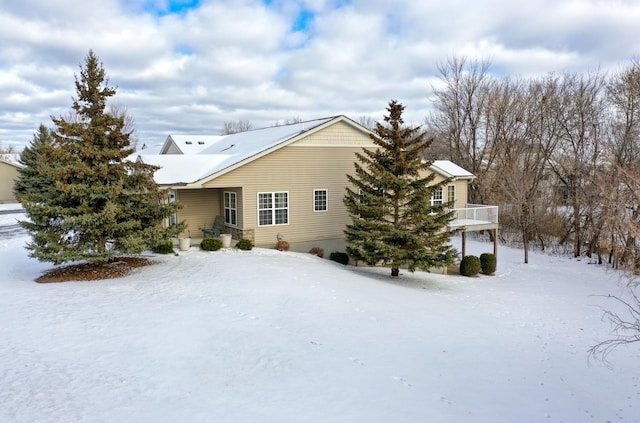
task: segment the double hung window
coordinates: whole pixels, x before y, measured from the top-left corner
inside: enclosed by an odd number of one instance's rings
[[[237,224],[237,198],[235,192],[225,191],[224,194],[224,218],[226,224],[235,225]]]
[[[328,191],[325,189],[314,189],[314,211],[317,212],[328,211]]]
[[[285,225],[289,223],[289,209],[288,192],[271,192],[267,193],[258,193],[258,226],[279,225]]]

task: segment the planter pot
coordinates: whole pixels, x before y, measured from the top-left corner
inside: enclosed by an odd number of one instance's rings
[[[225,248],[229,248],[231,244],[231,240],[232,238],[231,234],[222,234],[219,236],[222,243],[222,247]]]
[[[191,243],[191,238],[179,238],[179,250],[182,251],[187,251],[190,249]]]

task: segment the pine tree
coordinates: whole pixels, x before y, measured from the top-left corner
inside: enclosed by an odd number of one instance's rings
[[[133,152],[123,115],[116,116],[105,111],[107,100],[116,93],[116,89],[108,85],[105,69],[91,50],[78,77],[74,78],[77,96],[73,102],[73,112],[68,118],[52,118],[56,130],[49,132],[42,125],[31,146],[22,155],[23,169],[17,182],[16,193],[31,221],[22,223],[32,236],[32,242],[27,246],[33,257],[58,264],[76,260],[86,260],[92,262],[104,262],[121,255],[138,253],[185,229],[183,224],[163,229],[160,222],[176,211],[176,203],[163,203],[165,195],[152,179],[157,167],[126,160]]]
[[[355,259],[371,265],[381,264],[391,268],[391,276],[399,276],[399,267],[405,267],[412,272],[418,269],[429,270],[429,268],[452,264],[458,252],[449,245],[450,235],[446,227],[453,217],[449,204],[431,204],[432,195],[449,181],[434,183],[435,174],[428,169],[433,162],[423,161],[423,152],[432,142],[424,140],[424,136],[419,127],[405,127],[402,116],[405,107],[392,99],[387,109],[389,115],[384,117],[385,124],[376,123],[375,135],[371,137],[377,146],[376,150],[366,149],[356,155],[355,176],[347,176],[354,189],[348,188],[344,200],[352,220],[345,230],[348,254]]]
[[[23,166],[18,169],[18,178],[14,184],[14,194],[18,200],[34,211],[38,205],[45,203],[54,193],[55,185],[55,181],[50,175],[49,170],[54,167],[54,157],[56,152],[53,145],[53,138],[48,128],[42,123],[38,130],[34,135],[30,145],[23,150],[20,156],[20,162]],[[33,223],[39,223],[38,218]],[[31,216],[32,220],[37,216]]]

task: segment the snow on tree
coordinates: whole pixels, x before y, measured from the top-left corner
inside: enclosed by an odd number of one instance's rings
[[[184,229],[184,224],[162,229],[161,222],[175,212],[177,204],[164,202],[165,195],[153,180],[153,174],[158,168],[126,159],[134,152],[130,138],[131,131],[126,129],[126,122],[122,114],[115,115],[106,111],[107,100],[116,94],[116,89],[109,86],[105,70],[91,50],[75,82],[77,98],[73,101],[73,118],[52,118],[55,128],[50,131],[41,126],[32,143],[22,154],[21,159],[25,167],[21,170],[16,186],[16,196],[23,205],[30,219],[20,223],[32,235],[32,241],[27,245],[32,257],[57,264],[78,260],[105,262],[122,255],[139,253]]]
[[[435,174],[428,169],[433,162],[423,161],[423,151],[430,146],[431,141],[426,141],[419,127],[405,127],[402,116],[405,107],[392,99],[387,109],[389,115],[384,117],[385,124],[376,123],[375,134],[371,137],[377,146],[376,150],[366,149],[356,155],[355,176],[347,175],[353,187],[347,189],[344,201],[352,220],[345,230],[346,239],[348,243],[347,252],[353,258],[371,265],[381,264],[391,268],[391,276],[399,276],[399,267],[405,267],[412,272],[418,269],[428,270],[433,267],[445,266],[453,263],[458,252],[449,245],[450,235],[446,227],[453,217],[450,203],[437,204],[431,200],[435,192],[441,190],[449,181],[434,183]]]

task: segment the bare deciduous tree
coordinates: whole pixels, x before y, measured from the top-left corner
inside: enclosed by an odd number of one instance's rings
[[[124,121],[123,133],[128,134],[131,145],[136,151],[139,143],[139,137],[136,128],[135,120],[129,112],[127,107],[120,104],[116,103],[110,105],[108,110],[108,114],[117,117],[122,118]]]
[[[558,124],[555,118],[558,104],[557,81],[553,76],[540,81],[532,80],[527,83],[503,81],[502,95],[498,98],[493,110],[494,136],[501,141],[493,144],[500,147],[496,154],[494,171],[495,183],[493,187],[497,197],[506,205],[513,224],[521,232],[524,252],[524,262],[528,264],[529,243],[536,233],[540,216],[545,213],[546,203],[541,195],[543,182],[545,178],[547,162],[558,141]]]
[[[570,214],[566,230],[565,239],[572,239],[574,256],[581,256],[583,243],[589,238],[587,234],[590,229],[594,210],[593,191],[589,189],[595,182],[597,169],[601,161],[601,132],[604,119],[605,104],[604,99],[604,76],[597,71],[586,74],[566,74],[562,76],[563,94],[563,107],[558,110],[562,129],[560,141],[554,151],[549,164],[555,175],[566,190]]]
[[[610,324],[612,328],[611,334],[611,338],[601,341],[589,349],[589,356],[606,362],[609,354],[619,347],[640,342],[640,299],[633,289],[629,289],[631,300],[622,299],[618,296],[610,295],[606,296],[606,298],[615,300],[618,306],[622,305],[623,311],[620,312],[609,309],[604,309],[602,319]]]
[[[232,134],[249,131],[252,127],[251,123],[247,120],[239,120],[235,121],[224,121],[223,126],[222,135],[227,135]]]
[[[469,202],[480,203],[485,202],[485,194],[482,190],[483,185],[479,182],[491,164],[487,159],[493,150],[493,139],[488,136],[487,127],[487,116],[489,104],[489,97],[494,81],[489,74],[490,62],[453,57],[446,62],[438,64],[438,69],[440,73],[440,84],[433,87],[435,98],[435,113],[428,119],[430,130],[439,134],[439,140],[449,147],[448,158],[472,172],[478,179],[469,186]]]
[[[363,115],[358,118],[358,123],[373,132],[376,128],[376,121],[373,117],[364,115]]]

